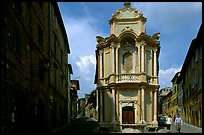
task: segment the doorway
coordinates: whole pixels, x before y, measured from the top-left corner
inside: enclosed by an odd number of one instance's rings
[[[134,110],[133,106],[126,106],[122,108],[122,124],[134,124],[135,123],[134,119],[135,120],[134,116],[135,118],[134,114]]]

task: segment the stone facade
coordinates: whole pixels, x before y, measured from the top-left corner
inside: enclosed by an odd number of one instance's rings
[[[179,90],[178,92],[178,86],[180,85],[176,84],[178,78],[180,74],[180,72],[177,72],[174,76],[171,81],[172,83],[172,94],[170,102],[170,108],[168,112],[168,114],[169,114],[173,117],[177,115],[179,113],[179,109],[178,109],[180,104],[178,102],[178,96],[179,92],[178,94]]]
[[[134,8],[130,7],[130,2],[125,2],[124,7],[113,14],[109,22],[110,26],[110,36],[105,38],[98,36],[96,38],[98,43],[96,53],[97,65],[95,82],[97,85],[97,109],[99,120],[101,126],[107,126],[114,130],[122,130],[127,127],[131,127],[137,129],[142,127],[149,128],[158,128],[157,115],[157,95],[159,86],[158,81],[158,60],[160,49],[160,42],[158,41],[160,34],[156,33],[151,36],[147,35],[145,27],[146,18]]]
[[[3,2],[2,17],[3,26],[2,27],[2,33],[3,37],[1,47],[2,45],[2,133],[15,132],[23,132],[27,133],[31,132],[46,132],[53,128],[60,126],[67,122],[69,117],[68,110],[68,94],[69,88],[68,75],[69,71],[67,62],[70,51],[67,37],[58,6],[56,2]]]
[[[71,80],[71,87],[70,92],[71,106],[71,114],[70,114],[73,118],[73,116],[77,116],[78,112],[78,99],[77,90],[80,90],[79,80]]]
[[[180,104],[181,101],[183,106],[179,105],[179,112],[180,112],[185,122],[199,127],[202,127],[202,61],[202,47],[203,41],[202,43],[203,28],[202,23],[201,25],[196,38],[192,40],[188,51],[182,67],[180,75],[176,83],[179,85],[179,96],[178,94],[179,104]]]

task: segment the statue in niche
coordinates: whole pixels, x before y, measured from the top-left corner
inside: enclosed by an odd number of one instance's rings
[[[123,61],[124,71],[125,69],[126,73],[129,73],[132,68],[133,64],[132,66],[132,54],[130,52],[126,52],[123,56]]]

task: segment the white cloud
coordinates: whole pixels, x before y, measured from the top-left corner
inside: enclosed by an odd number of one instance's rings
[[[92,69],[89,67],[94,67],[95,68],[96,61],[95,56],[91,55],[87,56],[80,56],[79,59],[80,57],[79,61],[76,61],[77,66],[79,67],[79,71],[84,74],[86,74],[90,73],[90,69]]]
[[[67,34],[71,53],[69,57],[71,63],[74,68],[74,76],[80,76],[80,88],[84,91],[88,93],[91,93],[88,91],[92,91],[96,87],[94,83],[94,80],[96,64],[95,52],[97,43],[96,38],[97,34],[102,36],[106,35],[102,32],[102,28],[98,28],[97,21],[95,18],[90,16],[88,9],[85,4],[86,3],[82,3],[83,7],[85,8],[81,10],[86,12],[86,16],[82,16],[76,17],[63,15],[63,20]],[[80,95],[80,97],[82,96],[84,95]]]
[[[167,87],[171,87],[172,86],[172,82],[171,81],[175,74],[179,71],[181,71],[181,69],[182,65],[179,66],[173,67],[172,67],[165,70],[161,69],[159,71],[159,82],[160,88]]]

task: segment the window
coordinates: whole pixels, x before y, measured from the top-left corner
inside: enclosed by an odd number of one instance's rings
[[[40,26],[39,24],[38,26],[38,40],[40,49],[43,49],[43,32],[41,27]]]
[[[43,62],[40,58],[39,61],[39,79],[42,81],[44,81],[44,73]]]
[[[199,75],[199,88],[203,89],[202,88],[202,77],[203,76]]]
[[[125,73],[129,73],[129,72],[132,68],[132,54],[130,52],[126,52],[123,56],[123,62],[124,70],[127,72]]]
[[[17,28],[15,28],[16,35],[15,33],[14,36],[14,43],[13,41],[14,44],[13,49],[20,58],[21,58],[21,34],[19,29]]]
[[[198,49],[196,49],[195,54],[195,60],[197,63],[198,59]]]
[[[192,68],[194,68],[194,58],[193,56],[191,61],[192,65]]]
[[[63,85],[64,87],[63,82],[63,75],[61,75],[61,88],[63,91]]]
[[[61,66],[63,63],[63,51],[61,49]]]
[[[52,20],[54,23],[55,19],[55,14],[54,7],[52,7]]]
[[[202,59],[202,45],[201,45],[199,50],[200,50],[199,58]]]
[[[57,38],[55,34],[54,35],[54,54],[57,55],[56,49],[57,43]]]
[[[14,8],[16,8],[16,10],[18,14],[21,15],[22,12],[22,5],[21,4],[22,4],[21,2],[15,2],[13,6],[14,6]],[[16,7],[15,7],[16,6]]]
[[[43,8],[43,2],[39,2],[39,6],[42,10]]]
[[[57,87],[57,68],[55,64],[54,66],[54,79],[55,87]]]

